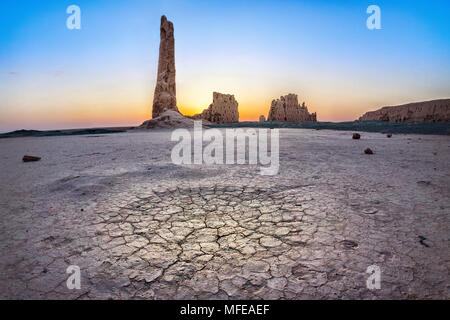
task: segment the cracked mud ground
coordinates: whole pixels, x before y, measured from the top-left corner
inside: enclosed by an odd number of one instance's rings
[[[280,173],[276,177],[260,176],[258,166],[176,166],[170,162],[170,132],[163,131],[84,137],[56,137],[7,139],[0,141],[1,181],[0,206],[0,292],[1,298],[42,299],[381,299],[406,299],[449,298],[449,245],[450,137],[440,136],[396,135],[390,139],[378,133],[363,133],[360,141],[352,140],[349,132],[289,130],[280,131]],[[68,291],[66,270],[71,264],[81,267],[81,290]],[[381,268],[381,290],[370,290],[366,288],[367,268],[372,264]],[[26,164],[19,161],[24,154],[42,156],[41,162]],[[375,155],[363,155],[366,147],[373,148]]]

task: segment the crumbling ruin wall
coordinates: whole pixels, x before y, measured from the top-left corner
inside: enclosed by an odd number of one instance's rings
[[[235,99],[234,95],[228,94],[222,94],[214,91],[213,96],[213,103],[209,107],[200,114],[193,116],[194,119],[203,119],[209,121],[213,123],[223,123],[238,122],[239,120],[238,103]]]
[[[300,107],[298,100],[298,96],[295,94],[288,94],[279,98],[281,99],[273,100],[271,105],[268,117],[268,121],[295,122],[317,122],[317,117],[316,113],[310,114],[304,102]]]

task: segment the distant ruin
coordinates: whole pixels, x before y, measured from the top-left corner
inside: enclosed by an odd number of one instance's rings
[[[212,123],[226,123],[239,122],[238,103],[233,95],[229,94],[225,94],[214,92],[213,95],[213,101],[209,108],[205,110],[201,113],[193,116],[192,118],[198,120],[202,119],[208,121]]]
[[[271,105],[267,121],[295,122],[317,122],[317,116],[315,112],[310,115],[304,101],[300,107],[298,100],[298,96],[295,94],[287,94],[289,95],[279,97],[281,99],[273,100]]]
[[[387,106],[375,111],[368,112],[359,118],[359,121],[375,120],[393,122],[450,122],[450,99],[442,99],[440,100],[436,100],[412,103],[396,106]]]

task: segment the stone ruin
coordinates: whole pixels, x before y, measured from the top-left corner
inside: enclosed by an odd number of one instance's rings
[[[273,100],[271,105],[268,117],[268,121],[295,122],[317,122],[317,117],[316,113],[310,114],[304,102],[300,106],[298,102],[298,96],[295,94],[287,94],[289,95],[279,97],[281,99]]]
[[[214,123],[225,123],[238,122],[239,120],[238,103],[235,99],[234,95],[228,94],[222,94],[214,91],[213,96],[213,103],[209,107],[201,113],[193,116],[192,118],[198,120],[202,119]]]
[[[174,27],[172,22],[168,21],[166,17],[162,15],[160,29],[160,43],[159,54],[158,71],[153,104],[152,115],[152,119],[146,121],[136,129],[172,128],[193,127],[193,120],[185,117],[178,111],[176,96],[176,83],[175,52]]]
[[[154,96],[152,115],[153,118],[156,118],[166,111],[169,110],[173,110],[178,112],[176,96],[176,82],[175,78],[176,74],[175,63],[175,52],[174,29],[173,23],[167,20],[166,16],[162,16],[160,30],[160,41],[159,58],[157,79]]]
[[[153,104],[152,115],[152,119],[146,121],[138,128],[143,129],[178,127],[193,127],[193,120],[202,119],[214,123],[239,122],[238,104],[233,95],[228,95],[214,92],[213,97],[213,102],[208,109],[199,114],[192,117],[185,117],[178,111],[176,96],[176,81],[174,28],[173,23],[167,20],[166,16],[161,16],[160,41],[158,71]]]
[[[450,99],[441,99],[439,100],[425,101],[396,106],[387,106],[375,111],[368,112],[359,118],[359,121],[366,121],[373,120],[395,122],[450,122]]]
[[[162,16],[160,28],[160,41],[158,71],[153,103],[152,116],[152,120],[145,121],[139,128],[144,129],[174,127],[180,127],[185,126],[190,128],[193,124],[193,120],[204,120],[213,123],[228,123],[239,122],[239,118],[238,103],[233,95],[223,94],[216,92],[213,93],[213,103],[205,110],[201,113],[191,117],[185,117],[179,111],[177,106],[176,91],[175,46],[174,31],[173,23],[167,20],[166,16]],[[290,94],[273,101],[272,103],[267,121],[310,122],[317,122],[316,113],[310,114],[305,104],[299,105],[297,95]],[[265,118],[261,115],[260,122],[264,122]]]

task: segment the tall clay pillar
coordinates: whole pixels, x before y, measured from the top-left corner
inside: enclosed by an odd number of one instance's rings
[[[152,115],[153,119],[157,117],[166,110],[174,110],[178,112],[176,97],[176,83],[175,55],[174,30],[173,23],[167,20],[166,16],[162,16],[161,20],[160,35],[159,63],[158,68],[157,80],[154,97]]]

